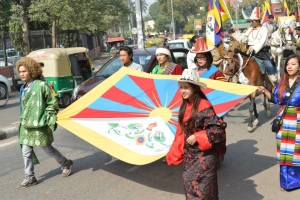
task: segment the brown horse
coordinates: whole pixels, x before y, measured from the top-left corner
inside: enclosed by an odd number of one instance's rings
[[[255,59],[246,54],[236,50],[236,53],[230,52],[223,52],[222,55],[224,59],[223,62],[223,73],[231,78],[228,80],[233,82],[238,76],[241,83],[242,79],[242,73],[248,80],[248,84],[254,86],[265,86],[267,90],[271,92],[273,84],[268,78],[267,73],[263,74],[260,68]],[[255,100],[256,96],[256,91],[249,95],[250,101],[250,106],[249,110],[250,116],[250,120],[248,124],[248,131],[251,132],[253,131],[253,125],[255,126],[259,123]],[[267,117],[271,117],[270,104],[267,100],[266,96],[264,96],[264,100],[263,104],[266,111],[267,109]],[[255,118],[253,121],[253,111]]]

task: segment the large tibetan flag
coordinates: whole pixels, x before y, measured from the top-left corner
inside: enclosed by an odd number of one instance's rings
[[[284,16],[290,16],[290,12],[287,5],[286,0],[284,0],[284,5],[283,6],[284,12]]]
[[[162,75],[154,75],[123,67],[118,71],[85,95],[58,114],[58,118],[57,123],[79,137],[91,144],[111,155],[125,162],[138,165],[144,165],[155,161],[166,155],[173,141],[176,129],[179,110],[181,103],[181,96],[178,85],[174,78],[180,78],[180,76]],[[212,104],[217,114],[221,116],[243,100],[246,96],[255,91],[257,87],[239,84],[230,83],[201,78],[201,81],[207,84],[208,88],[203,91]]]
[[[271,8],[269,3],[268,0],[266,0],[265,3],[264,9],[264,13],[262,19],[262,23],[264,23],[268,21],[268,16],[272,14],[271,12]]]
[[[207,16],[206,29],[206,42],[208,46],[214,46],[222,41],[224,37],[224,34],[222,28],[222,23],[220,14],[215,4],[215,0],[209,0],[209,4],[208,5],[209,11]]]

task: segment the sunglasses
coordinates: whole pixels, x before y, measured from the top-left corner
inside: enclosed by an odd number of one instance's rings
[[[250,20],[251,23],[257,21],[255,20]]]
[[[203,60],[207,57],[196,57],[197,60]]]

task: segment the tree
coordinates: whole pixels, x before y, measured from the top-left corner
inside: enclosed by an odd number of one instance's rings
[[[11,9],[12,15],[10,20],[9,23],[9,27],[10,31],[15,32],[22,32],[22,38],[18,35],[13,35],[12,40],[16,49],[21,50],[21,48],[26,56],[30,51],[29,32],[29,18],[28,20],[29,7],[31,4],[31,0],[17,0],[12,4]]]
[[[196,18],[205,18],[206,20],[207,10],[207,1],[197,0],[184,0],[186,1],[178,0],[173,0],[173,9],[176,32],[180,30],[184,30],[186,31],[191,29],[189,28],[185,28],[185,26],[187,26],[191,27],[190,23],[189,18],[193,17]],[[161,13],[165,13],[166,16],[171,19],[172,14],[171,9],[171,0],[158,0],[160,11]],[[200,7],[205,9],[200,11]]]
[[[160,11],[159,3],[158,2],[154,2],[154,3],[150,5],[149,10],[149,14],[154,21],[155,21],[161,17],[165,15],[162,14],[162,11]]]
[[[11,10],[10,10],[12,2],[11,1],[1,0],[0,1],[0,8],[1,6],[0,13],[0,30],[8,30],[9,26],[8,26],[10,15],[11,17]]]
[[[129,8],[125,3],[125,1],[113,0],[95,0],[85,1],[84,5],[84,9],[82,9],[82,0],[50,0],[52,1],[44,0],[34,0],[30,8],[30,16],[32,20],[46,22],[52,24],[52,46],[55,47],[56,45],[56,38],[57,26],[62,30],[75,29],[87,32],[91,34],[97,31],[103,31],[103,25],[106,24],[103,20],[104,16],[112,16],[112,17],[125,15],[126,17],[129,12]],[[107,30],[107,26],[104,26],[105,30]]]
[[[140,3],[141,7],[141,11],[145,13],[146,13],[148,9],[148,5],[146,1],[147,0],[142,0],[140,1],[141,5]]]

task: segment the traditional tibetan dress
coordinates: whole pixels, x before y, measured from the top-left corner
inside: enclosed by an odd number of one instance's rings
[[[205,70],[198,70],[199,77],[203,78],[207,78],[211,79],[216,80],[227,82],[228,81],[224,75],[216,66],[212,65],[209,69]],[[218,162],[221,162],[223,160],[226,153],[227,148],[226,147],[226,143],[222,146],[217,148],[217,158],[219,159]]]
[[[183,177],[186,199],[192,200],[193,199],[218,200],[217,166],[216,148],[213,148],[207,136],[207,131],[220,132],[219,127],[213,125],[208,128],[208,124],[217,120],[217,117],[211,104],[206,99],[201,99],[198,109],[198,120],[195,122],[201,124],[202,130],[198,131],[190,130],[186,127],[187,132],[182,132],[180,126],[178,125],[174,141],[166,157],[168,164],[179,165],[183,160]],[[191,115],[193,103],[189,103],[186,107],[184,116],[183,123],[187,122]],[[197,142],[193,145],[187,144],[186,139],[194,133]]]
[[[22,86],[20,93],[21,103],[21,112],[19,130],[19,143],[29,146],[46,146],[50,145],[53,141],[53,132],[56,121],[56,115],[59,109],[56,98],[53,95],[48,85],[44,81],[38,80],[33,81],[25,91]]]
[[[174,63],[170,62],[171,63],[167,63],[167,67],[165,68],[164,68],[159,65],[157,65],[153,68],[152,73],[153,74],[170,75],[168,74],[173,75],[181,75],[183,71],[181,67],[178,65]]]
[[[279,131],[276,135],[277,149],[277,161],[280,166],[280,187],[289,190],[291,189],[300,188],[300,88],[299,86],[292,96],[293,88],[296,88],[296,85],[290,87],[287,82],[287,88],[283,95],[283,102],[280,102],[278,95],[278,84],[277,84],[271,99],[272,102],[281,105],[281,108],[278,112],[278,118],[280,118],[287,103],[289,98],[291,98],[286,113],[282,118],[282,125]],[[294,84],[299,84],[299,79],[294,82]]]

